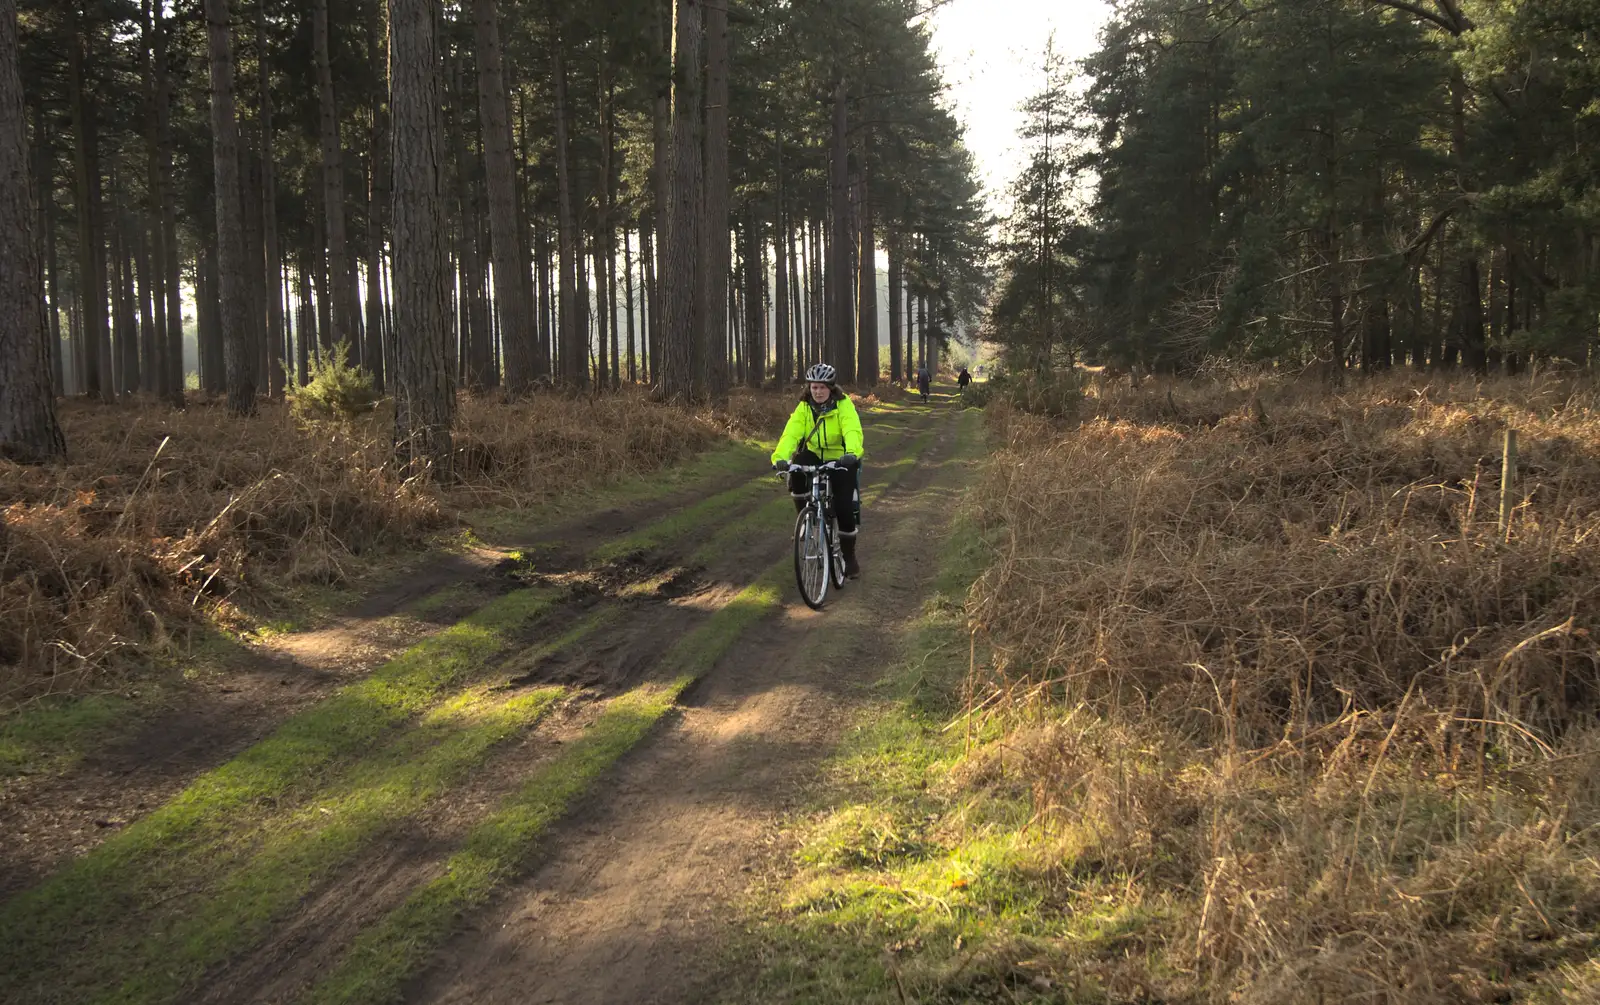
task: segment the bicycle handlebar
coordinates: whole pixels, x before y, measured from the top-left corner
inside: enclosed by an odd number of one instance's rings
[[[773,469],[780,474],[796,473],[807,474],[813,474],[825,471],[846,471],[855,470],[859,465],[859,461],[854,465],[845,465],[836,460],[831,460],[819,465],[809,465],[791,464],[783,469]]]

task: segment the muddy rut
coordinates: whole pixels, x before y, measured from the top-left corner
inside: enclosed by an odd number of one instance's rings
[[[410,1002],[487,1003],[697,1002],[716,996],[716,946],[732,920],[726,910],[762,867],[775,823],[839,740],[861,691],[897,656],[893,629],[915,617],[927,592],[962,469],[948,462],[955,448],[955,427],[947,424],[917,470],[871,509],[872,538],[861,545],[867,574],[817,614],[792,597],[776,618],[742,640],[699,685],[672,726],[623,764],[614,781],[553,836],[549,861],[447,948],[435,969],[411,988]]]
[[[585,791],[549,831],[513,882],[470,913],[401,990],[411,1002],[688,1002],[715,996],[716,950],[732,919],[729,907],[765,867],[774,826],[838,741],[863,690],[898,654],[896,628],[915,616],[929,590],[956,492],[967,477],[957,442],[972,419],[939,407],[869,413],[869,497],[861,549],[866,574],[814,614],[801,604],[789,574],[778,607],[739,633],[645,738]],[[355,941],[446,869],[444,863],[491,810],[583,736],[613,697],[677,673],[663,656],[769,570],[787,562],[792,511],[778,483],[726,478],[528,534],[525,558],[492,548],[450,558],[369,597],[329,624],[241,655],[231,687],[152,723],[137,746],[100,753],[78,771],[13,799],[0,834],[47,830],[46,820],[70,836],[47,853],[0,857],[0,884],[25,885],[52,863],[94,846],[101,808],[50,798],[74,784],[118,805],[118,823],[153,807],[284,720],[427,632],[452,622],[496,594],[530,585],[557,591],[561,600],[478,676],[506,695],[559,685],[567,696],[536,725],[501,744],[481,767],[362,849],[243,950],[216,964],[177,1001],[300,1002],[345,961]]]

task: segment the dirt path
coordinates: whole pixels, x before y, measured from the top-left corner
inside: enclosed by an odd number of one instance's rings
[[[742,892],[767,852],[763,843],[797,792],[841,738],[863,683],[873,680],[896,654],[896,628],[914,616],[928,590],[954,490],[965,476],[956,453],[957,419],[943,416],[938,440],[919,468],[873,507],[862,552],[868,575],[815,615],[792,596],[779,617],[742,640],[697,687],[678,720],[624,763],[604,792],[550,838],[554,852],[542,867],[448,947],[438,967],[412,989],[411,1002],[627,1003],[702,1001],[715,983],[715,947],[728,921],[727,905]]]
[[[861,553],[869,574],[815,615],[800,604],[789,573],[782,576],[782,605],[765,599],[758,620],[728,620],[750,590],[787,567],[792,510],[776,482],[729,470],[625,508],[590,512],[537,536],[522,559],[491,548],[453,557],[383,590],[318,629],[233,654],[235,676],[212,687],[228,704],[171,709],[138,736],[10,802],[0,835],[35,836],[57,827],[28,854],[0,850],[0,879],[14,882],[13,926],[39,945],[10,986],[30,1002],[126,1001],[289,1002],[316,996],[366,936],[448,871],[447,864],[491,814],[588,738],[613,703],[675,680],[697,680],[635,748],[575,792],[492,893],[463,910],[458,935],[451,915],[401,973],[414,1001],[690,1001],[731,902],[751,879],[776,820],[839,739],[861,692],[895,654],[895,627],[918,611],[962,465],[950,462],[973,421],[948,408],[890,407],[869,414],[868,512]],[[244,805],[238,827],[207,861],[173,860],[140,819],[260,737],[275,738],[288,713],[310,708],[405,645],[512,594],[552,597],[547,608],[467,676],[490,709],[544,688],[562,696],[546,717],[486,749],[483,761],[354,842],[364,806],[402,805],[403,788],[339,789],[343,777],[400,778],[397,768],[361,776],[370,754],[352,752],[284,801]],[[99,896],[70,884],[85,863],[119,891],[79,925],[32,933],[19,906],[63,888],[76,898]],[[305,872],[275,870],[273,832],[291,821],[323,843],[308,846]],[[371,759],[411,742],[420,756],[445,757],[411,722],[374,739]],[[736,623],[691,671],[672,654],[707,627]],[[140,866],[127,870],[98,840],[132,822]],[[178,936],[201,915],[235,925],[210,948]],[[270,908],[236,894],[256,885],[293,894]],[[245,729],[228,707],[253,710]]]
[[[513,584],[504,573],[513,549],[535,548],[576,561],[597,545],[718,491],[733,487],[748,476],[723,474],[658,496],[604,507],[540,528],[508,527],[497,534],[497,546],[424,556],[402,575],[378,585],[345,610],[310,629],[275,636],[249,648],[215,638],[210,651],[194,659],[184,676],[165,683],[160,697],[134,712],[132,726],[65,772],[4,780],[0,787],[0,900],[42,878],[59,863],[89,851],[110,835],[172,797],[201,774],[225,762],[272,732],[288,717],[318,702]]]

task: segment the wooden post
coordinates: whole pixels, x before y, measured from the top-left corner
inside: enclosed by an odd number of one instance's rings
[[[1503,461],[1500,492],[1499,527],[1502,533],[1509,535],[1511,517],[1515,504],[1514,487],[1517,469],[1517,431],[1509,428],[1505,432],[1503,454]]]

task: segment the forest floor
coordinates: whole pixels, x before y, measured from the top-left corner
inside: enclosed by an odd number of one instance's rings
[[[958,496],[982,447],[981,420],[941,395],[932,406],[878,402],[867,411],[869,446],[862,555],[867,575],[814,614],[796,596],[787,536],[794,512],[752,445],[721,446],[667,478],[589,497],[582,511],[534,530],[501,512],[480,514],[474,547],[432,556],[316,627],[218,644],[193,677],[201,684],[58,770],[40,770],[6,786],[0,828],[0,1000],[19,1002],[689,1001],[735,986],[742,899],[783,863],[781,830],[820,768],[871,701],[873,684],[902,657],[935,584]]]

